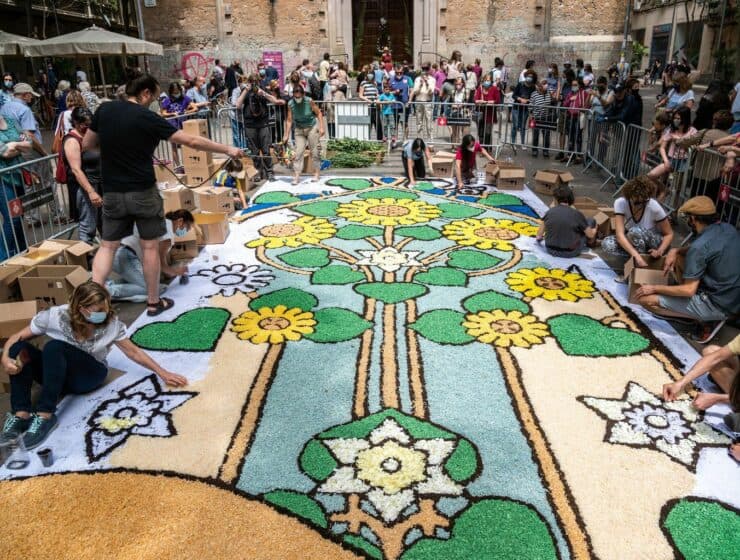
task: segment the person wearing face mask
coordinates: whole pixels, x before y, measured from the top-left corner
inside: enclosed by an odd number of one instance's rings
[[[177,82],[171,82],[168,89],[168,95],[162,98],[161,105],[160,114],[170,122],[176,129],[182,129],[183,118],[176,118],[197,112],[197,107],[191,98],[184,94],[182,86]],[[179,146],[173,143],[172,146],[172,155],[176,169],[180,167]],[[178,172],[183,172],[179,169]]]
[[[0,87],[0,97],[5,97],[8,102],[13,96],[13,92],[14,80],[12,74],[8,73],[4,73],[2,87]]]
[[[513,94],[515,105],[512,112],[511,143],[516,144],[517,131],[519,131],[521,144],[525,144],[525,137],[527,125],[528,107],[532,93],[534,93],[537,76],[533,70],[529,69],[523,73],[523,78],[517,85],[514,90]],[[526,150],[526,147],[522,146],[522,150]]]
[[[298,184],[303,164],[304,153],[308,145],[314,168],[314,181],[319,181],[321,164],[320,153],[320,138],[325,137],[325,127],[323,114],[316,103],[310,98],[306,96],[302,86],[297,86],[293,93],[293,99],[288,102],[288,106],[284,142],[288,142],[290,131],[294,128],[294,134],[296,143],[293,185]]]
[[[329,79],[329,75],[331,67],[330,57],[330,53],[324,52],[323,58],[319,64],[319,72],[318,78],[321,89],[323,93]]]
[[[408,180],[410,186],[414,186],[417,179],[422,179],[426,177],[426,173],[425,156],[427,162],[431,161],[431,152],[422,138],[406,141],[403,147],[401,155],[402,165],[405,176]]]
[[[166,370],[130,340],[126,334],[126,325],[116,317],[108,292],[98,284],[88,281],[75,289],[68,304],[52,307],[36,314],[29,325],[10,337],[4,347],[1,360],[2,368],[9,376],[11,391],[11,411],[7,414],[0,440],[6,442],[22,436],[26,449],[33,449],[42,444],[57,425],[56,404],[64,394],[82,394],[91,392],[102,386],[108,374],[107,356],[114,345],[128,358],[149,371],[153,371],[169,387],[182,387],[189,383],[184,376]],[[40,394],[34,409],[31,399],[34,380],[41,385]],[[41,336],[49,337],[41,350],[28,341]]]
[[[377,103],[379,95],[378,87],[375,80],[375,74],[369,70],[367,74],[361,82],[358,96],[364,102],[368,104],[368,108],[370,119],[370,127],[369,132],[372,137],[372,128],[375,127],[377,140],[382,142],[383,136],[382,118]]]
[[[550,135],[555,126],[556,115],[552,109],[554,102],[552,95],[548,90],[548,81],[543,79],[538,83],[536,91],[531,94],[530,101],[530,113],[534,121],[534,128],[532,128],[532,156],[537,158],[539,144],[540,132],[542,136],[542,149],[544,158],[550,158]]]
[[[662,180],[672,172],[684,173],[688,170],[689,160],[689,152],[685,145],[686,140],[697,135],[698,131],[690,124],[691,112],[689,108],[683,107],[673,112],[671,126],[665,131],[661,139],[660,152],[662,163],[651,170],[648,176],[656,180]]]
[[[260,173],[261,178],[270,181],[274,180],[273,163],[270,153],[270,146],[272,138],[270,127],[270,114],[268,103],[278,106],[283,106],[285,101],[260,88],[258,84],[260,80],[258,74],[252,74],[247,79],[246,83],[235,104],[237,111],[241,111],[241,118],[239,122],[243,122],[246,145],[256,156],[255,161],[256,168]],[[302,86],[296,85],[295,89]]]
[[[496,162],[490,154],[475,138],[472,134],[466,134],[462,139],[462,141],[456,152],[455,167],[455,173],[457,181],[457,187],[461,188],[464,184],[469,183],[475,179],[477,167],[476,157],[479,152],[490,162]]]
[[[159,238],[167,232],[162,199],[157,187],[152,158],[160,140],[166,140],[198,150],[224,154],[232,158],[241,158],[244,154],[241,149],[217,143],[205,138],[185,133],[148,108],[158,96],[160,88],[159,83],[153,76],[130,70],[126,88],[127,100],[104,103],[99,107],[83,140],[82,153],[100,147],[103,191],[103,228],[101,246],[97,252],[93,264],[93,280],[103,286],[112,270],[115,255],[123,239],[132,235],[136,225],[141,242],[141,259],[147,294],[147,315],[156,316],[175,305],[171,299],[160,297],[159,285],[161,266],[159,251]]]
[[[582,82],[575,80],[571,83],[571,90],[565,98],[562,105],[567,108],[566,117],[566,129],[568,137],[568,151],[576,155],[572,162],[579,164],[583,162],[582,153],[582,147],[583,129],[585,128],[586,116],[586,110],[589,108],[591,100],[589,93],[583,87]]]
[[[114,301],[144,302],[147,297],[147,286],[144,273],[143,260],[142,240],[136,228],[131,236],[123,238],[114,258],[112,270],[118,275],[117,279],[107,281],[105,285]],[[158,240],[158,255],[162,274],[166,280],[186,276],[188,271],[187,266],[178,264],[171,264],[169,255],[173,245],[177,242],[177,238],[185,236],[194,226],[194,217],[189,211],[182,209],[165,213],[166,232]],[[166,285],[159,285],[160,294],[166,289]]]
[[[664,267],[665,274],[682,267],[682,282],[677,285],[644,285],[636,292],[640,304],[653,313],[667,317],[689,318],[700,323],[693,339],[701,343],[707,343],[718,331],[728,317],[740,310],[740,233],[732,225],[719,221],[714,203],[708,196],[698,196],[689,199],[678,210],[679,215],[683,215],[695,236],[689,246],[671,249],[666,256]]]
[[[208,100],[207,90],[205,77],[199,76],[190,82],[190,86],[185,95],[190,98],[196,106],[200,114],[207,113],[211,103]]]
[[[459,76],[454,85],[454,91],[451,100],[450,114],[447,122],[451,129],[451,141],[453,144],[458,143],[462,140],[463,136],[470,128],[471,120],[469,110],[467,106],[468,96],[463,78]]]
[[[432,102],[434,97],[435,87],[435,80],[431,73],[432,69],[428,62],[422,66],[422,72],[414,81],[414,85],[409,98],[410,103],[416,102],[413,106],[416,118],[417,132],[421,137],[431,140],[432,114]]]
[[[478,137],[482,140],[483,145],[487,146],[491,146],[494,125],[497,121],[497,116],[496,105],[501,103],[501,93],[499,89],[493,82],[492,74],[488,74],[483,77],[481,84],[476,90],[474,97],[474,102],[476,106],[476,120]]]

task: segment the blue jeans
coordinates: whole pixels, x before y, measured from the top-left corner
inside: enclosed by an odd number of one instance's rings
[[[6,174],[2,175],[2,191],[0,191],[0,213],[2,225],[2,230],[0,230],[0,262],[26,249],[27,246],[21,217],[11,218],[8,207],[8,202],[23,194],[23,187],[19,186],[14,186],[15,181],[20,185],[20,172],[18,172],[18,177],[10,177],[15,175],[15,173]]]
[[[79,215],[79,220],[78,231],[80,240],[93,245],[98,230],[102,231],[102,208],[93,206],[87,193],[81,187],[77,191],[77,207]],[[94,185],[99,195],[101,192],[97,185]]]
[[[528,113],[525,111],[514,108],[512,113],[513,119],[511,134],[511,143],[516,144],[516,134],[517,130],[520,131],[521,144],[525,144],[525,138]]]
[[[19,341],[12,346],[9,352],[9,358],[14,359],[24,350],[26,363],[19,373],[10,376],[11,394],[11,409],[14,414],[19,411],[32,412],[31,391],[34,380],[43,386],[36,407],[36,412],[55,413],[57,403],[62,395],[70,393],[77,394],[85,393],[95,390],[103,384],[108,372],[107,366],[99,362],[88,353],[64,341],[52,339],[45,344],[42,351],[26,341]]]
[[[243,123],[235,119],[231,119],[232,135],[233,141],[233,145],[238,148],[244,149],[246,146],[245,138],[244,129]]]
[[[123,245],[121,245],[117,250],[114,256],[112,270],[121,277],[122,282],[110,282],[106,283],[106,287],[111,295],[112,299],[129,298],[136,296],[141,296],[143,302],[146,298],[148,293],[142,263],[134,251]]]

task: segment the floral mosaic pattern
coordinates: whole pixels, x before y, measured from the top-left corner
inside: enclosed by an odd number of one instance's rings
[[[209,269],[201,269],[190,276],[194,278],[204,278],[211,281],[215,290],[213,295],[219,294],[225,297],[231,297],[239,293],[248,293],[267,286],[275,279],[274,273],[257,265],[247,265],[242,263],[234,264],[221,264]]]

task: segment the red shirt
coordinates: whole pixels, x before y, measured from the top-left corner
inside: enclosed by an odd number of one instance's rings
[[[460,145],[457,149],[456,156],[456,160],[461,160],[463,170],[474,168],[476,165],[476,155],[481,152],[481,147],[480,142],[476,141],[473,148],[473,151],[465,150],[465,153],[463,155],[463,149]]]
[[[475,90],[474,101],[492,101],[496,104],[501,103],[501,98],[499,90],[495,85],[492,85],[485,93],[483,86],[480,86]],[[496,111],[491,107],[480,106],[479,109],[484,112],[485,123],[497,122],[496,115]]]

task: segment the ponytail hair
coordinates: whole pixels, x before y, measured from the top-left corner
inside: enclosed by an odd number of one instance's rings
[[[177,210],[171,211],[165,214],[165,218],[171,221],[182,219],[184,222],[192,225],[195,222],[194,217],[190,211],[183,209],[179,209]]]
[[[149,90],[153,94],[159,89],[160,85],[157,79],[151,75],[131,68],[126,68],[126,75],[127,80],[125,92],[128,97],[136,97],[145,90]]]

